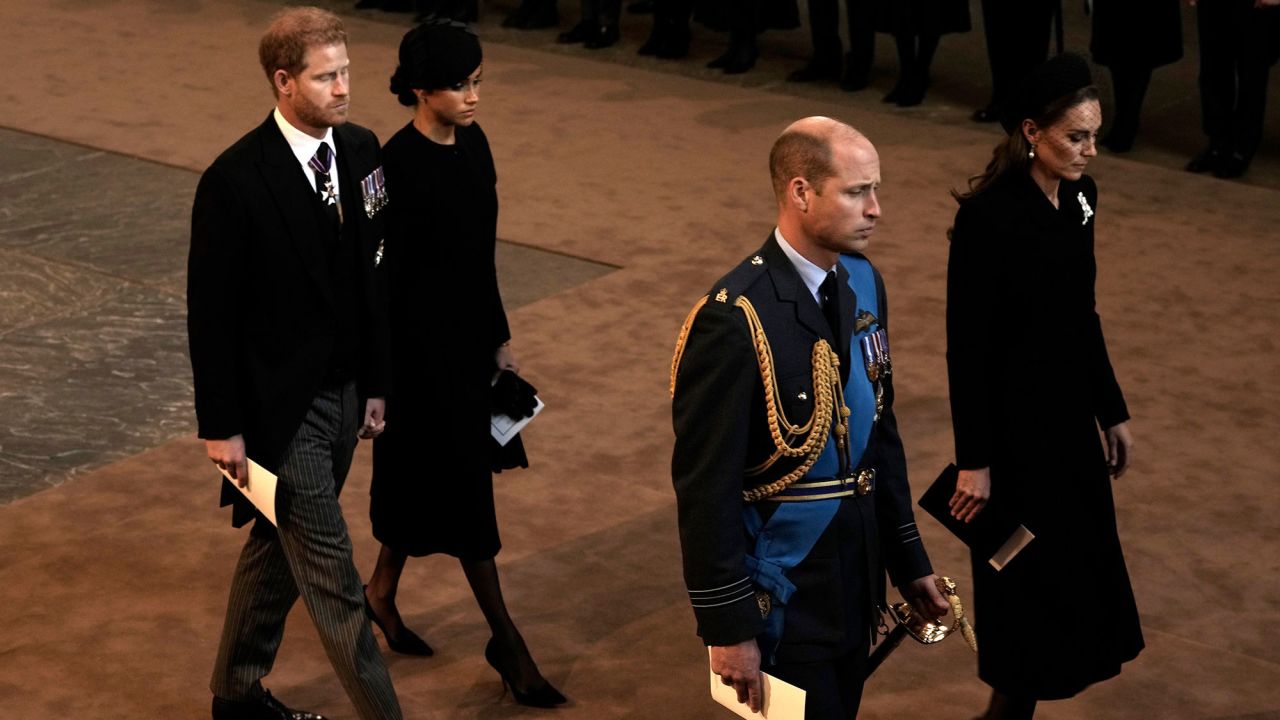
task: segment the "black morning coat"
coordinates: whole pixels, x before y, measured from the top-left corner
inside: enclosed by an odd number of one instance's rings
[[[199,438],[224,439],[242,433],[248,456],[273,472],[321,386],[332,378],[333,363],[349,364],[345,374],[356,381],[361,399],[386,395],[385,265],[377,261],[383,233],[382,213],[367,216],[360,182],[380,166],[379,142],[371,131],[350,123],[333,128],[344,222],[336,248],[327,245],[334,237],[323,234],[324,210],[291,148],[270,113],[264,122],[222,153],[200,178],[194,202],[188,272],[188,324]],[[232,522],[238,527],[253,517],[253,510],[224,482],[222,501],[237,500]]]
[[[839,348],[816,302],[772,234],[763,247],[715,284],[691,328],[674,382],[673,417],[676,437],[672,465],[685,579],[692,599],[718,594],[714,589],[744,585],[746,545],[742,491],[776,479],[748,478],[743,470],[767,458],[776,448],[767,429],[764,392],[755,349],[743,311],[733,303],[742,294],[755,306],[769,341],[786,414],[793,420],[809,418],[813,409],[811,349],[820,338]],[[933,572],[915,527],[904,453],[894,417],[892,380],[885,380],[883,416],[872,428],[866,451],[856,466],[876,468],[876,491],[868,498],[842,498],[841,509],[807,558],[787,574],[797,588],[787,609],[778,660],[799,662],[837,658],[868,639],[874,604],[883,604],[885,565],[895,586]],[[730,645],[759,635],[764,628],[761,614],[749,584],[736,602],[695,608],[699,636],[709,645]],[[843,266],[839,268],[840,337],[845,348],[849,345],[856,302]],[[888,324],[883,282],[875,275],[882,327]],[[764,500],[754,506],[767,516],[777,505]],[[854,355],[854,372],[865,372],[860,356]],[[875,511],[857,519],[871,501]],[[775,477],[791,470],[780,462]],[[868,622],[867,627],[850,627],[850,622]]]

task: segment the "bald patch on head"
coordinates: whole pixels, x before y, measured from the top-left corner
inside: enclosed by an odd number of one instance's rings
[[[774,143],[769,156],[770,175],[776,198],[781,202],[786,195],[789,184],[797,177],[802,178],[818,192],[826,179],[835,174],[832,149],[839,142],[859,143],[870,147],[869,141],[858,131],[850,125],[828,117],[814,116],[801,119],[788,126]]]

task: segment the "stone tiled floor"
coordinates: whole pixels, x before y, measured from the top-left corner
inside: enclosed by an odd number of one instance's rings
[[[184,289],[190,205],[198,177],[194,172],[0,128],[0,504],[57,484],[77,473],[194,431],[191,378],[187,354]],[[499,248],[499,268],[508,307],[518,307],[611,271],[608,266],[503,242]]]

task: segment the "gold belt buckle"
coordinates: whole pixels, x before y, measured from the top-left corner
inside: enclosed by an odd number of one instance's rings
[[[868,469],[860,470],[855,479],[856,483],[856,492],[858,496],[863,496],[869,494],[874,488],[875,469]]]

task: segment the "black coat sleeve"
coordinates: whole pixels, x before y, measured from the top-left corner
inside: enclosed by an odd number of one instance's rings
[[[673,420],[676,437],[672,465],[685,579],[698,624],[698,633],[708,645],[731,645],[757,636],[764,628],[745,563],[746,543],[742,514],[744,505],[742,495],[751,413],[760,383],[754,347],[743,313],[730,305],[712,302],[703,307],[690,330],[677,376],[673,401]]]
[[[245,244],[249,231],[247,212],[230,178],[215,164],[204,173],[198,185],[193,206],[187,293],[189,347],[193,371],[199,437],[207,439],[225,439],[244,432],[244,413],[247,409],[241,407],[240,346],[245,341],[241,321],[244,316],[245,290]]]
[[[361,340],[363,348],[359,380],[360,394],[364,397],[386,397],[390,390],[390,295],[386,241],[388,212],[385,207],[371,218],[365,217],[361,221],[369,224],[369,228],[361,234],[362,242],[359,260],[361,264],[366,306],[362,326]],[[372,170],[383,166],[377,136],[367,130],[368,166]]]
[[[496,168],[487,136],[478,123],[461,130],[460,141],[466,142],[469,152],[473,153],[477,170],[484,181],[493,183],[495,196],[494,200],[495,204],[493,250],[486,259],[489,264],[483,280],[486,284],[482,291],[486,296],[486,306],[491,310],[489,333],[493,341],[494,349],[511,339],[509,324],[501,296],[496,265],[496,185],[497,181]]]
[[[992,403],[996,400],[988,365],[995,317],[999,317],[992,291],[991,270],[994,266],[989,252],[997,230],[978,206],[971,203],[962,204],[955,219],[948,262],[946,319],[948,375],[957,467],[964,469],[978,469],[990,466],[994,432]]]
[[[884,405],[881,417],[873,431],[871,442],[875,443],[876,460],[876,510],[882,555],[892,584],[896,586],[933,573],[915,521],[904,448],[897,426],[893,406],[894,396],[893,373],[883,379]],[[875,275],[881,326],[888,331],[889,325],[888,301],[881,276],[877,270]]]

